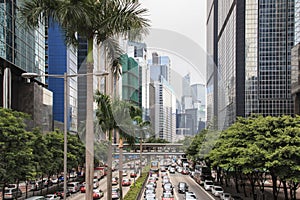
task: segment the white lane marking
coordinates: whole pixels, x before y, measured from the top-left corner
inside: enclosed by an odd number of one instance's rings
[[[207,194],[207,196],[208,196],[213,200],[215,200],[215,198],[209,193],[204,189],[203,190],[202,186],[197,183],[194,179],[189,176],[189,178],[195,182],[196,184],[197,185],[198,185],[203,192]]]

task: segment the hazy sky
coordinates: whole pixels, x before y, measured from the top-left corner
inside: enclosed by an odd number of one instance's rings
[[[148,17],[151,21],[151,34],[146,39],[146,41],[148,52],[156,51],[161,55],[168,55],[171,59],[171,68],[179,75],[184,76],[189,72],[191,75],[191,83],[205,83],[206,69],[206,60],[205,62],[206,54],[205,52],[206,48],[206,0],[139,0],[143,7],[149,9]]]
[[[172,30],[180,33],[190,38],[200,45],[204,50],[206,45],[206,0],[140,0],[141,5],[149,10],[149,19],[151,20],[153,28],[159,28]]]

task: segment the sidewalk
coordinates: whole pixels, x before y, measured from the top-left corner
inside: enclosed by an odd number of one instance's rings
[[[253,200],[253,196],[250,185],[246,185],[246,189],[245,187],[247,197],[244,194],[244,190],[240,185],[239,190],[240,193],[236,193],[236,189],[234,184],[235,183],[231,182],[229,183],[229,187],[225,187],[225,184],[223,185],[222,186],[225,192],[227,192],[233,195],[237,195],[241,197],[245,200]],[[273,199],[272,188],[265,188],[264,194],[265,196],[264,200],[271,200]],[[278,200],[285,200],[284,196],[283,189],[280,189],[278,196]],[[257,200],[263,200],[263,195],[257,188],[256,190]],[[300,187],[297,191],[297,200],[300,200]]]

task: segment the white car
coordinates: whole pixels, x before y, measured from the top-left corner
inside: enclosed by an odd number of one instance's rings
[[[208,190],[212,190],[211,189],[214,184],[213,183],[213,181],[209,180],[205,180],[204,185],[204,189],[208,191]]]
[[[122,176],[127,176],[127,171],[124,170],[122,174]]]
[[[220,197],[223,193],[224,192],[222,187],[220,186],[212,186],[211,189],[213,195],[215,196],[219,196]]]
[[[51,180],[53,184],[56,184],[60,181],[56,178],[52,178]]]
[[[175,168],[171,167],[169,171],[169,173],[175,173]]]
[[[97,189],[99,186],[99,184],[98,179],[93,179],[93,189]]]
[[[185,192],[185,200],[197,200],[197,198],[195,194],[196,193],[190,192]]]
[[[60,197],[55,194],[47,194],[46,196],[45,194],[45,199],[48,200],[60,200]]]
[[[229,193],[223,193],[220,197],[221,200],[231,200],[231,194]]]

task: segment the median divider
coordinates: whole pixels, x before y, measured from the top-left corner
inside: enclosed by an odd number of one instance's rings
[[[130,189],[127,193],[124,198],[124,200],[140,200],[143,194],[143,189],[145,186],[147,182],[149,175],[149,168],[145,169],[144,169],[142,174],[136,181],[135,187],[134,185],[131,185]]]

